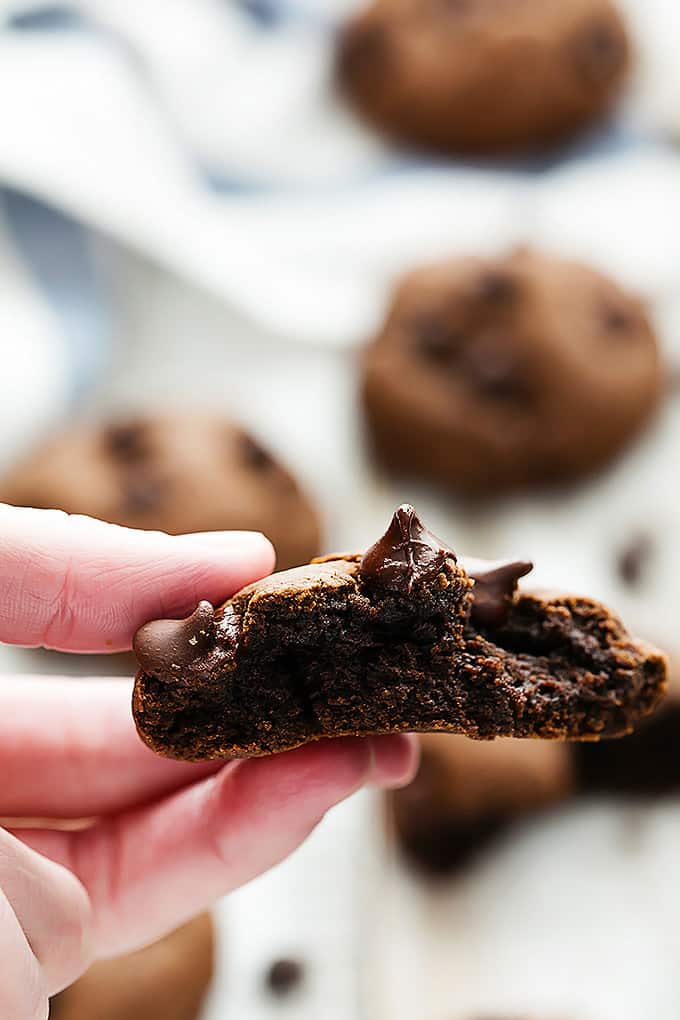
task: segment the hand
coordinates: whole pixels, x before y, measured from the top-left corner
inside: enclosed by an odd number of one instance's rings
[[[127,952],[164,934],[221,896],[281,860],[307,836],[329,808],[368,782],[393,786],[407,780],[415,768],[414,744],[403,736],[329,741],[277,756],[241,762],[190,764],[161,760],[138,740],[130,712],[131,683],[125,680],[84,681],[20,676],[0,678],[0,817],[58,819],[60,823],[0,829],[0,1016],[20,1020],[46,1020],[48,997],[78,977],[95,957]],[[202,597],[218,603],[240,587],[266,574],[273,566],[273,550],[262,536],[250,533],[216,533],[177,537],[129,530],[55,512],[0,507],[0,641],[72,651],[113,651],[129,648],[135,629],[149,618],[187,615]],[[64,821],[94,818],[87,828]]]

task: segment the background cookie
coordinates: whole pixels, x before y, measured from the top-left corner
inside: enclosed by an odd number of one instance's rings
[[[397,140],[435,149],[453,151],[506,149],[560,140],[598,119],[618,96],[630,62],[630,47],[620,14],[608,0],[428,0],[375,0],[372,6],[349,22],[339,39],[337,61],[340,84],[349,98],[368,121]]]
[[[521,249],[497,260],[467,257],[422,267],[409,275],[398,286],[383,328],[365,356],[364,401],[375,448],[387,467],[436,479],[456,489],[489,492],[534,483],[556,482],[588,474],[606,463],[639,432],[659,401],[662,378],[657,342],[641,304],[605,276],[583,265]]]
[[[320,538],[317,513],[288,470],[254,438],[238,426],[220,417],[191,415],[157,415],[100,426],[80,425],[55,437],[0,479],[0,500],[11,504],[60,509],[87,515],[130,527],[161,530],[174,534],[229,529],[262,531],[273,541],[281,569],[309,561],[319,550]]]
[[[98,962],[75,984],[51,1000],[50,1020],[198,1020],[206,993],[212,979],[214,958],[214,930],[210,914],[203,914],[157,943],[139,951],[120,958]]]

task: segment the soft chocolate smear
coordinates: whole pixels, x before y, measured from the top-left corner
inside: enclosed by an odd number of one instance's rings
[[[517,588],[519,579],[529,573],[533,568],[533,564],[527,561],[517,561],[507,560],[489,561],[465,557],[461,557],[460,562],[470,577],[475,581],[471,614],[472,623],[485,627],[500,627],[506,620],[510,602]]]
[[[190,665],[212,647],[215,637],[215,612],[213,606],[207,601],[201,601],[194,612],[188,618],[181,620],[157,620],[146,624],[137,631],[133,643],[134,651],[143,670],[152,674],[177,672]]]
[[[455,554],[423,525],[413,506],[404,503],[395,512],[386,533],[364,555],[360,563],[360,575],[365,582],[396,592],[411,591],[416,583],[434,578],[441,572],[447,559],[456,559]]]

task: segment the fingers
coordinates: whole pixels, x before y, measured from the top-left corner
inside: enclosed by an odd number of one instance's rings
[[[388,737],[369,740],[332,740],[281,755],[228,764],[220,772],[149,807],[133,810],[82,833],[31,831],[20,835],[31,845],[74,870],[85,886],[92,901],[98,953],[119,954],[171,929],[216,899],[280,861],[307,836],[328,809],[367,782],[397,781],[398,769],[411,767],[413,755],[408,741]]]
[[[0,888],[11,907],[31,950],[32,955],[41,968],[42,978],[47,994],[53,994],[69,984],[85,970],[90,958],[90,933],[91,913],[88,898],[82,885],[66,868],[40,855],[0,828]],[[15,1015],[0,1013],[2,1017]]]
[[[0,888],[0,959],[2,963],[0,974],[0,1017],[16,1020],[47,1020],[48,1012],[48,991],[38,962],[33,954],[19,922],[8,900]]]
[[[0,817],[80,818],[116,812],[159,797],[219,770],[221,763],[191,764],[176,762],[156,756],[138,739],[130,709],[132,682],[123,679],[87,681],[23,676],[0,678]]]
[[[23,509],[0,504],[0,642],[83,652],[115,651],[130,648],[133,634],[142,623],[157,617],[187,615],[202,598],[217,604],[244,585],[270,572],[275,558],[270,543],[260,534],[245,532],[224,532],[194,536],[177,536],[121,528],[89,518],[67,515],[59,511]]]

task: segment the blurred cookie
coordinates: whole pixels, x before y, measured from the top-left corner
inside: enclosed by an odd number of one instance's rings
[[[203,914],[160,941],[144,949],[120,958],[97,962],[82,978],[51,1001],[50,1020],[198,1020],[208,988],[212,980],[214,964],[214,930],[210,914]]]
[[[480,743],[455,735],[426,734],[419,737],[422,757],[419,771],[411,786],[387,794],[389,826],[408,862],[424,873],[440,876],[464,866],[519,818],[577,796],[598,795],[651,798],[680,792],[680,683],[677,672],[670,679],[669,692],[651,715],[642,720],[634,732],[619,738],[590,742],[561,743],[504,739]]]
[[[657,340],[641,304],[608,278],[587,266],[521,248],[502,258],[461,257],[415,270],[398,285],[383,327],[366,352],[364,367],[364,402],[375,449],[387,468],[429,477],[455,489],[490,493],[533,483],[550,483],[586,475],[608,463],[642,428],[656,408],[663,384]]]
[[[610,0],[376,0],[349,22],[339,36],[336,68],[341,88],[365,119],[384,134],[402,143],[448,152],[509,150],[560,141],[599,119],[608,111],[622,90],[632,58],[624,21]]]
[[[408,787],[388,794],[388,808],[397,840],[411,864],[430,875],[442,874],[462,866],[476,853],[482,850],[512,822],[524,815],[562,800],[574,793],[574,780],[568,745],[564,743],[502,739],[489,742],[479,742],[455,735],[426,734],[420,737],[421,763],[417,777]]]
[[[65,510],[136,528],[160,530],[174,534],[218,530],[255,530],[264,532],[277,549],[279,569],[305,563],[319,551],[320,538],[318,514],[287,469],[264,447],[238,425],[217,416],[181,415],[155,415],[98,426],[81,424],[49,440],[0,480],[0,500],[12,504]]]

